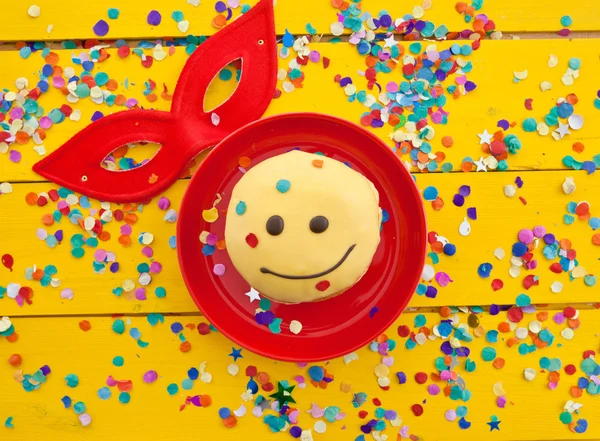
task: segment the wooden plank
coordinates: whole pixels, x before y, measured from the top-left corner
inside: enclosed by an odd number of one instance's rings
[[[197,8],[183,1],[168,5],[158,0],[124,0],[113,6],[120,10],[119,18],[115,20],[108,19],[108,3],[85,4],[74,0],[36,0],[42,11],[37,19],[30,17],[27,12],[32,3],[20,3],[4,11],[4,25],[0,31],[0,40],[56,40],[80,38],[97,38],[92,27],[101,19],[109,23],[110,29],[106,38],[157,38],[165,36],[210,35],[217,31],[210,23],[215,15],[214,2],[202,2]],[[600,15],[593,0],[582,0],[574,7],[537,0],[510,1],[488,0],[481,11],[495,21],[497,28],[505,32],[557,31],[562,28],[560,18],[564,15],[570,15],[573,19],[572,30],[583,31],[600,30]],[[306,34],[306,23],[311,23],[319,33],[330,33],[330,23],[336,21],[336,11],[328,1],[309,0],[300,4],[289,0],[278,0],[275,9],[277,34],[283,34],[286,29],[295,34]],[[444,24],[453,31],[459,31],[469,26],[455,10],[456,0],[435,0],[423,18],[438,25]],[[383,9],[396,18],[412,13],[414,6],[422,4],[420,0],[413,0],[391,3],[384,0],[364,0],[361,8],[376,16]],[[186,34],[180,31],[171,16],[173,10],[180,10],[191,24]],[[162,15],[162,23],[155,27],[148,25],[147,16],[151,10],[158,10]],[[53,25],[52,31],[48,33],[48,25]],[[247,4],[254,4],[256,0],[250,0]],[[238,7],[234,15],[241,14]]]
[[[596,40],[554,41],[529,41],[487,41],[468,59],[475,65],[469,78],[479,86],[475,91],[457,100],[450,98],[446,108],[450,113],[448,125],[435,125],[437,134],[432,142],[433,152],[442,151],[455,170],[460,170],[460,164],[465,157],[479,158],[482,153],[477,135],[486,129],[492,134],[497,128],[497,122],[502,119],[516,122],[518,126],[508,132],[517,134],[524,145],[518,155],[510,155],[509,164],[512,169],[561,169],[564,155],[571,154],[580,160],[588,160],[600,152],[600,144],[597,125],[591,123],[599,114],[592,104],[598,88],[596,79],[600,74],[600,60],[595,55]],[[317,111],[358,122],[366,108],[358,102],[350,103],[340,87],[333,81],[334,75],[351,76],[359,88],[366,88],[366,82],[356,74],[365,68],[364,61],[349,44],[320,43],[311,46],[332,60],[329,68],[324,70],[321,63],[311,63],[302,70],[306,73],[305,87],[274,100],[268,110],[267,115],[295,111]],[[162,62],[155,62],[150,71],[142,67],[138,57],[120,58],[111,50],[111,58],[98,66],[121,84],[118,92],[129,98],[138,98],[143,106],[167,110],[170,103],[160,98],[151,104],[143,97],[144,83],[150,78],[160,86],[165,83],[171,92],[187,56],[180,47],[173,56]],[[575,109],[587,119],[587,125],[558,142],[548,136],[543,137],[535,133],[523,133],[521,122],[529,116],[541,121],[557,100],[570,93],[576,93],[580,100]],[[77,123],[67,120],[48,129],[44,144],[48,152],[53,151],[88,123],[96,110],[106,113],[118,111],[123,108],[94,104],[87,98],[72,106],[82,111],[82,119]],[[24,74],[32,85],[38,82],[36,74],[45,62],[36,54],[23,61],[16,52],[0,52],[0,83],[14,90],[14,81]],[[19,165],[9,162],[5,155],[0,155],[0,176],[6,181],[32,181],[41,179],[29,169],[39,158],[31,143],[17,147],[24,157]],[[566,69],[569,58],[577,56],[582,60],[581,74],[572,87],[564,86],[560,80]],[[64,97],[58,90],[52,89],[39,100],[47,112],[66,103]],[[215,88],[211,90],[209,99],[216,104],[231,93],[234,81],[224,82],[216,79]],[[529,69],[529,78],[516,85],[513,81],[513,71]],[[547,66],[548,55],[552,53],[559,57],[560,65],[552,69]],[[444,135],[451,135],[456,143],[448,150],[440,144]],[[583,154],[572,152],[571,145],[576,141],[584,142],[586,148]],[[64,66],[70,65],[71,51],[57,51]],[[391,126],[372,131],[388,142]],[[380,75],[382,83],[400,80],[400,75],[395,74]],[[541,92],[539,85],[544,80],[552,81],[554,87],[551,91]],[[523,103],[527,97],[533,99],[533,111],[526,110]],[[287,67],[287,60],[280,60],[280,67]],[[507,55],[512,60],[505,62]]]
[[[0,339],[2,391],[0,395],[0,421],[13,416],[14,430],[3,429],[5,439],[49,439],[60,433],[63,440],[110,440],[149,437],[158,440],[187,439],[202,434],[205,439],[280,439],[283,434],[272,434],[262,420],[251,415],[253,403],[245,403],[248,411],[232,431],[224,427],[217,412],[220,407],[239,409],[248,379],[244,374],[246,366],[252,365],[269,374],[271,382],[286,380],[295,386],[297,374],[308,378],[307,368],[290,363],[279,363],[242,351],[243,358],[236,361],[240,371],[234,378],[227,373],[231,343],[218,333],[202,336],[188,328],[182,333],[191,344],[191,352],[180,353],[178,337],[169,330],[173,322],[196,325],[203,320],[196,316],[166,317],[165,323],[150,327],[145,317],[132,317],[125,334],[117,335],[111,329],[113,319],[106,317],[89,317],[92,328],[86,333],[79,330],[78,322],[86,317],[23,319],[13,319],[19,338],[14,345]],[[420,386],[414,379],[416,372],[435,373],[434,360],[441,355],[440,340],[427,342],[411,351],[405,348],[405,339],[396,336],[396,326],[405,325],[413,329],[415,314],[404,314],[387,335],[399,344],[390,354],[396,359],[390,369],[391,387],[387,392],[380,389],[372,369],[381,362],[381,357],[365,348],[357,352],[359,359],[347,365],[340,359],[331,360],[325,367],[335,378],[325,390],[308,385],[303,389],[296,387],[292,394],[300,411],[299,426],[311,430],[317,420],[307,413],[313,402],[320,407],[337,406],[346,414],[344,420],[327,424],[326,434],[313,434],[315,440],[355,439],[360,433],[360,426],[374,416],[373,398],[379,398],[384,409],[397,411],[410,433],[425,439],[448,440],[458,439],[479,440],[490,434],[489,420],[495,414],[502,422],[493,439],[506,440],[574,439],[575,435],[559,421],[559,415],[579,377],[584,375],[580,369],[583,351],[597,349],[599,311],[580,311],[581,325],[570,342],[559,336],[565,325],[558,326],[549,319],[543,323],[556,337],[553,345],[526,356],[517,355],[517,344],[509,349],[503,340],[491,345],[483,336],[466,345],[471,349],[470,359],[476,363],[475,372],[465,372],[463,357],[455,370],[463,378],[473,397],[467,402],[452,400],[442,394],[430,396],[427,391],[432,379]],[[53,370],[39,390],[28,393],[12,379],[15,369],[5,361],[13,352],[22,355],[22,372],[31,374],[46,364]],[[588,432],[576,435],[578,439],[600,439],[600,410],[594,397],[584,391],[582,397],[574,400],[584,405],[576,419],[585,418],[589,424]],[[213,378],[209,385],[195,380],[192,389],[169,396],[166,390],[170,383],[181,384],[188,370],[204,361]],[[570,377],[560,368],[561,379],[554,391],[547,389],[549,372],[540,370],[539,361],[542,356],[561,359],[562,367],[574,363],[578,372]],[[132,380],[131,401],[126,405],[119,403],[117,387],[111,388],[112,397],[104,402],[96,395],[110,374],[117,380]],[[60,399],[65,395],[84,403],[93,421],[88,428],[82,428],[73,409],[64,409]],[[457,423],[444,420],[445,411],[467,406],[466,420],[472,424],[468,430],[461,430]],[[212,396],[212,407],[179,409],[186,397],[200,394]],[[501,371],[481,359],[481,352],[484,347],[493,347],[506,363]],[[484,313],[480,324],[487,330],[495,329],[507,316],[502,313],[496,318]],[[501,381],[508,403],[505,408],[497,408],[493,386]],[[126,333],[135,326],[149,346],[143,349]],[[352,407],[352,393],[367,393],[367,402],[358,409]],[[153,384],[144,383],[141,376],[149,370],[155,370],[160,378]],[[64,377],[76,373],[80,385],[73,389],[65,386]],[[533,382],[523,379],[524,368],[532,368],[538,373]],[[440,322],[439,314],[425,314],[428,328]],[[425,413],[415,418],[410,409],[413,404],[422,404]],[[394,440],[399,429],[388,425],[384,433]],[[111,362],[116,355],[124,357],[124,367],[115,367]],[[395,372],[404,372],[409,380],[400,386]],[[341,383],[351,386],[351,393],[340,392]],[[363,410],[369,413],[368,420],[361,420],[357,413]],[[466,326],[467,314],[460,314],[458,320]],[[522,320],[524,326],[536,318],[532,315]],[[443,388],[446,382],[436,383]]]
[[[415,295],[410,303],[411,307],[439,307],[445,305],[468,305],[513,304],[518,294],[526,292],[535,304],[592,303],[598,302],[597,288],[586,287],[581,278],[570,282],[566,273],[556,275],[549,271],[550,262],[541,255],[541,247],[535,252],[540,266],[536,271],[524,272],[515,280],[509,276],[509,257],[500,262],[492,254],[497,247],[502,247],[509,256],[520,229],[543,225],[558,238],[570,238],[580,264],[591,274],[600,274],[599,249],[590,242],[593,232],[586,222],[577,220],[570,227],[564,224],[562,218],[570,201],[589,201],[593,215],[600,204],[600,181],[595,177],[579,173],[557,172],[493,173],[495,174],[431,174],[417,176],[418,188],[435,187],[446,204],[441,211],[434,211],[430,202],[425,202],[429,230],[445,237],[457,246],[458,252],[452,257],[442,255],[436,270],[448,273],[454,282],[440,289],[436,298]],[[178,268],[175,250],[169,249],[168,238],[175,234],[175,225],[163,221],[164,213],[158,209],[156,201],[144,207],[131,236],[134,244],[124,249],[117,241],[122,223],[110,222],[105,227],[113,236],[108,243],[100,243],[99,247],[114,252],[121,267],[118,273],[94,274],[92,267],[94,249],[88,249],[82,260],[71,257],[70,237],[82,230],[65,220],[46,229],[50,233],[64,229],[64,241],[52,250],[36,237],[36,230],[43,227],[40,217],[55,210],[55,203],[42,208],[26,206],[25,199],[27,193],[49,191],[53,184],[14,184],[14,193],[0,196],[0,254],[11,253],[15,259],[14,273],[0,267],[0,287],[12,282],[30,286],[34,289],[33,305],[20,307],[11,299],[0,299],[3,315],[45,315],[153,312],[189,313],[197,310],[186,290]],[[141,255],[142,246],[136,240],[141,231],[154,234],[154,258],[163,264],[162,273],[155,275],[147,290],[147,300],[139,302],[127,300],[110,292],[121,285],[125,279],[138,279],[137,265],[148,260]],[[27,282],[24,277],[25,269],[35,264],[40,268],[53,263],[58,269],[57,277],[63,282],[60,288],[43,288],[36,282]],[[172,208],[178,209],[188,181],[182,179],[164,195],[172,201]],[[459,226],[466,216],[468,206],[477,208],[477,220],[471,222],[471,235],[465,238],[458,233]],[[455,207],[451,201],[461,185],[470,185],[471,193],[463,207]],[[508,198],[503,195],[503,186],[513,183],[518,175],[525,182],[515,198]],[[569,197],[563,193],[561,186],[567,176],[574,176],[578,189]],[[526,273],[540,276],[540,284],[527,291],[522,287]],[[490,279],[479,278],[477,271],[479,265],[488,262],[494,266]],[[60,294],[63,288],[71,288],[76,293],[72,301],[62,300]],[[564,283],[564,290],[558,294],[551,293],[550,286],[555,280]],[[494,293],[490,282],[496,278],[504,280],[504,288]],[[167,289],[167,298],[157,299],[153,292],[159,285]],[[517,197],[524,197],[526,206]]]

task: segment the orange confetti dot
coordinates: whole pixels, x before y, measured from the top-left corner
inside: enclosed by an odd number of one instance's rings
[[[158,176],[156,174],[152,173],[148,180],[149,183],[152,184],[156,183],[158,180]]]
[[[181,352],[183,352],[185,353],[190,351],[191,349],[191,343],[188,341],[186,341],[181,343],[180,348]]]
[[[450,136],[444,136],[441,141],[443,146],[447,148],[452,147],[454,142],[453,138]]]
[[[546,311],[539,311],[536,316],[538,321],[542,322],[547,320],[549,316],[549,313]]]
[[[560,248],[564,250],[568,250],[570,249],[572,245],[570,240],[566,239],[561,239],[559,242]]]
[[[592,243],[595,245],[600,245],[600,233],[597,233],[592,236]]]
[[[130,246],[132,242],[131,238],[130,237],[125,235],[121,235],[118,240],[118,241],[122,246],[126,248]]]
[[[517,337],[512,337],[507,340],[507,346],[510,347],[514,346],[514,345],[519,343],[519,339],[515,338]]]
[[[8,360],[8,363],[14,367],[17,367],[21,365],[22,361],[22,357],[18,354],[14,354],[10,356]]]
[[[473,163],[468,161],[466,161],[461,164],[461,168],[463,171],[464,172],[469,172],[471,171],[473,167]]]
[[[220,14],[217,15],[217,16],[213,18],[212,23],[213,27],[217,28],[215,29],[220,29],[224,27],[226,24],[227,20],[225,16]]]
[[[432,200],[432,208],[437,211],[439,211],[443,208],[444,204],[444,203],[443,199],[438,196],[433,202]]]
[[[52,215],[50,214],[46,214],[42,216],[42,223],[46,226],[50,226],[54,224],[54,219]]]
[[[496,358],[495,360],[494,358],[493,364],[494,368],[498,369],[502,369],[505,365],[505,360],[502,358]]]
[[[208,395],[202,395],[200,398],[200,403],[202,406],[203,407],[207,407],[211,405],[212,403],[212,398]]]
[[[342,6],[343,0],[332,0],[332,6],[337,9],[338,9]]]
[[[571,395],[575,398],[577,398],[581,397],[583,393],[583,389],[580,388],[576,386],[572,386],[570,390]]]
[[[12,332],[14,333],[7,337],[6,336],[6,340],[9,342],[13,343],[17,341],[19,336],[16,332]]]
[[[245,156],[244,156],[240,158],[238,162],[239,166],[243,168],[248,168],[251,164],[251,160],[249,157]]]
[[[27,204],[32,206],[37,204],[38,199],[38,195],[36,193],[32,192],[31,192],[27,194],[25,198]]]
[[[230,415],[230,416],[224,419],[223,421],[224,425],[228,428],[232,428],[236,426],[237,424],[237,420],[235,416],[234,415]]]
[[[510,324],[507,322],[502,322],[498,324],[498,331],[504,333],[510,332]]]
[[[568,96],[567,94],[566,100],[569,104],[574,105],[578,103],[578,97],[574,94],[569,94]]]
[[[105,86],[107,90],[111,91],[115,91],[118,89],[118,85],[117,81],[113,79],[109,79]]]
[[[216,248],[221,251],[226,249],[226,245],[225,240],[218,240],[216,244]]]
[[[126,213],[124,217],[124,221],[128,224],[132,225],[136,223],[138,220],[138,216],[134,213]]]
[[[312,163],[313,166],[317,168],[322,168],[323,166],[323,160],[313,160]]]
[[[576,142],[572,145],[572,149],[576,152],[581,154],[584,150],[584,144],[580,142]]]
[[[59,55],[53,52],[49,52],[46,56],[45,59],[46,63],[51,65],[54,66],[59,60]]]
[[[455,6],[455,10],[459,13],[461,14],[465,13],[465,12],[467,8],[467,3],[463,2],[457,2]]]
[[[98,239],[105,242],[111,239],[111,235],[108,231],[104,231],[104,230],[98,235]]]
[[[440,312],[439,313],[441,317],[446,318],[450,316],[451,314],[451,310],[448,306],[444,306],[440,308]]]
[[[91,328],[91,323],[87,320],[83,320],[79,322],[79,326],[82,331],[86,332],[90,330]]]
[[[269,376],[267,373],[263,372],[259,372],[257,376],[257,380],[259,384],[263,385],[269,382]]]
[[[548,378],[549,382],[557,383],[560,379],[560,373],[557,371],[551,371]]]

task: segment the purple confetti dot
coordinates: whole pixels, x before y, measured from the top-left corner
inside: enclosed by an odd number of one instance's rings
[[[59,243],[62,242],[64,235],[63,230],[57,230],[54,235],[56,239]]]
[[[146,300],[146,292],[145,288],[139,287],[141,288],[137,288],[135,292],[135,296],[137,300]]]
[[[160,25],[162,18],[161,14],[157,11],[153,10],[148,13],[147,20],[148,24],[152,26],[156,26]]]
[[[477,212],[476,207],[471,207],[467,209],[467,214],[468,218],[472,220],[476,220],[477,218]]]
[[[109,30],[109,26],[107,22],[103,20],[99,20],[93,27],[93,32],[98,36],[102,37],[106,35],[108,35],[107,34]]]
[[[117,262],[115,262],[110,265],[110,270],[112,273],[116,273],[119,269],[119,263]]]
[[[498,305],[492,304],[490,307],[490,315],[497,315],[500,311],[500,307]]]
[[[104,117],[104,115],[103,113],[99,111],[95,111],[92,116],[91,119],[92,122],[94,122]]]
[[[15,150],[10,150],[9,155],[9,160],[14,163],[19,163],[21,160],[22,156],[20,152]]]
[[[436,287],[429,285],[426,290],[425,296],[429,298],[435,298],[437,295],[437,288],[434,288]]]
[[[407,377],[405,373],[403,372],[398,372],[396,375],[398,379],[400,385],[406,383],[407,379]]]
[[[504,119],[499,121],[498,120],[497,127],[499,127],[506,131],[507,130],[509,129],[510,125],[509,121]]]
[[[167,210],[170,206],[170,200],[165,197],[161,197],[158,202],[158,205],[159,209],[163,210]]]
[[[524,181],[520,178],[522,177],[517,176],[515,180],[515,183],[518,188],[522,188]]]
[[[440,349],[445,355],[450,355],[453,353],[453,349],[449,341],[446,341],[441,344]]]
[[[470,195],[471,191],[471,190],[470,186],[466,185],[462,185],[459,189],[459,193],[461,196],[466,197]]]
[[[388,28],[392,23],[392,19],[390,15],[384,14],[386,15],[382,15],[379,19],[379,24],[381,27]]]
[[[339,83],[341,87],[344,87],[348,85],[348,84],[352,84],[352,79],[349,77],[345,77],[341,79],[340,78],[340,83]]]
[[[464,347],[464,346],[456,349],[456,355],[460,357],[468,357],[470,354],[470,350],[468,347]]]
[[[198,407],[202,407],[201,405],[200,396],[198,395],[191,397],[190,401],[193,405]]]
[[[157,372],[153,370],[150,370],[143,375],[143,378],[144,382],[148,383],[152,383],[157,380],[158,376]]]
[[[379,308],[376,306],[375,306],[370,310],[369,314],[370,318],[374,318],[373,317],[377,312],[379,312]]]
[[[558,35],[561,36],[566,37],[570,35],[570,30],[566,28],[559,30]]]
[[[554,235],[550,233],[549,234],[545,234],[543,237],[545,243],[549,245],[551,245],[556,242],[556,239]]]
[[[51,370],[49,366],[47,365],[45,365],[40,368],[44,376],[48,376],[51,372]]]
[[[465,201],[463,196],[459,194],[455,194],[453,200],[454,205],[458,206],[456,207],[461,207],[463,206]]]
[[[468,92],[470,92],[476,89],[476,87],[477,87],[475,83],[471,81],[467,81],[465,84],[465,90]]]
[[[152,247],[146,246],[142,249],[142,253],[145,257],[150,258],[153,256],[153,249],[151,248]]]
[[[223,1],[219,1],[215,4],[215,8],[216,12],[221,13],[226,11],[227,10],[227,6]]]

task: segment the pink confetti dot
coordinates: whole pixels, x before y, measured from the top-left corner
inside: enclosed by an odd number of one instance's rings
[[[206,238],[206,240],[207,244],[213,246],[217,243],[218,239],[218,237],[217,235],[213,233],[209,233]]]
[[[10,150],[9,156],[9,160],[14,163],[19,163],[21,160],[22,155],[21,154],[19,151],[14,150]]]
[[[225,265],[221,264],[215,264],[213,270],[214,274],[218,276],[223,276],[225,273]]]
[[[144,382],[148,383],[152,383],[156,381],[158,377],[158,375],[156,371],[152,370],[150,370],[143,375],[143,378]]]
[[[165,197],[161,197],[158,202],[158,205],[159,209],[163,210],[167,210],[170,206],[170,200]]]
[[[518,236],[519,241],[523,243],[528,244],[532,243],[534,239],[534,233],[532,230],[528,229],[523,229],[519,231]]]
[[[430,395],[434,396],[439,394],[440,392],[440,387],[436,384],[430,384],[428,387],[428,391]]]
[[[112,387],[116,386],[119,383],[111,376],[109,376],[106,381],[107,386]]]
[[[120,231],[122,235],[131,235],[132,231],[132,229],[131,225],[127,224],[121,226]]]
[[[505,396],[499,396],[497,399],[497,406],[501,408],[504,408],[507,402],[507,400]]]
[[[155,274],[157,274],[161,272],[162,270],[162,264],[159,262],[155,261],[150,264],[150,268],[149,272]]]
[[[135,294],[137,300],[146,300],[146,289],[141,287],[136,289]]]
[[[142,250],[142,254],[147,257],[150,258],[153,256],[153,250],[151,247],[147,246],[145,246]]]
[[[96,261],[103,262],[107,256],[106,250],[102,249],[97,249],[94,254],[94,258]]]

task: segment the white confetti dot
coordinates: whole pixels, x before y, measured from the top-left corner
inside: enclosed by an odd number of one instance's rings
[[[189,27],[190,24],[188,20],[183,20],[179,22],[178,23],[178,27],[179,31],[184,33],[188,31]]]
[[[330,27],[330,29],[331,33],[335,36],[339,36],[343,34],[344,30],[344,28],[343,23],[339,22],[332,23]]]
[[[2,182],[4,183],[0,183],[0,193],[3,194],[8,194],[13,192],[13,188],[11,184],[7,182]]]
[[[124,291],[128,292],[132,291],[135,287],[135,281],[131,279],[126,279],[126,280],[122,282],[122,287],[124,290]]]
[[[584,119],[582,115],[572,114],[568,119],[569,126],[574,130],[578,130],[582,128],[584,123]]]
[[[12,325],[12,324],[9,318],[5,316],[0,319],[0,332],[4,332],[9,329]]]
[[[290,323],[289,328],[291,333],[296,334],[296,335],[300,333],[302,329],[302,323],[296,320],[292,320]]]
[[[528,334],[528,332],[527,328],[521,327],[520,327],[515,330],[515,335],[519,340],[523,340],[527,338]]]
[[[497,259],[501,260],[504,259],[505,255],[505,251],[501,248],[499,247],[494,250],[494,255]]]
[[[562,291],[563,287],[563,283],[558,281],[556,281],[552,283],[551,287],[551,291],[554,293],[559,293]]]
[[[187,3],[195,7],[199,6],[200,4],[200,0],[187,0]]]
[[[359,359],[358,354],[355,352],[351,352],[353,353],[348,354],[343,357],[345,365],[346,364],[348,364]]]
[[[289,93],[293,92],[295,88],[294,84],[289,81],[285,81],[282,83],[282,87],[285,92]]]
[[[465,217],[463,221],[459,226],[459,234],[463,235],[461,236],[466,236],[470,235],[471,231],[471,227],[469,222],[468,222],[466,218]]]
[[[516,266],[512,266],[509,270],[509,275],[514,278],[518,277],[521,271],[520,267]]]
[[[152,279],[152,278],[149,273],[148,273],[145,272],[140,274],[138,281],[141,284],[139,285],[145,286],[149,285]]]
[[[379,386],[382,387],[388,387],[391,383],[391,381],[389,377],[379,377],[377,381]]]
[[[72,300],[74,296],[74,293],[72,289],[68,288],[66,289],[64,289],[61,293],[61,298],[65,299]]]
[[[212,113],[211,116],[211,121],[214,126],[218,126],[220,122],[220,117],[218,114],[214,113]]]
[[[435,272],[434,267],[428,264],[425,264],[422,271],[422,275],[421,276],[424,281],[429,281],[433,279]]]
[[[6,288],[6,291],[7,297],[12,299],[16,298],[18,294],[21,287],[19,284],[15,283],[9,283]]]
[[[315,432],[322,434],[325,433],[327,428],[326,423],[320,420],[315,422],[314,427]]]
[[[493,385],[493,391],[496,396],[505,396],[506,394],[506,393],[503,388],[502,382],[498,382]]]
[[[537,321],[532,321],[529,325],[529,329],[532,333],[537,334],[541,331],[542,327],[541,323],[540,322],[536,320]]]
[[[563,182],[562,186],[564,193],[568,195],[573,193],[576,189],[576,186],[573,178],[571,177],[566,177],[564,182]]]
[[[511,198],[515,196],[516,194],[516,186],[512,185],[513,184],[509,184],[504,186],[504,193],[506,197],[510,197]]]
[[[31,5],[28,9],[28,15],[32,17],[32,18],[36,18],[40,16],[41,12],[41,8],[37,5]]]
[[[233,411],[234,415],[237,417],[242,417],[246,414],[247,410],[245,406],[242,403],[238,409]]]
[[[547,81],[543,81],[542,83],[541,81],[540,87],[541,91],[545,92],[546,91],[553,89],[551,88],[553,87],[551,82]]]
[[[552,54],[549,55],[548,66],[552,68],[555,67],[558,63],[558,58],[556,55]]]
[[[525,70],[520,72],[514,71],[516,72],[513,72],[515,78],[519,80],[523,80],[527,78],[528,76],[528,71],[527,69]]]
[[[536,372],[533,368],[526,368],[523,373],[524,377],[527,381],[531,381],[534,379],[535,379],[537,373]]]
[[[236,364],[232,364],[234,363],[227,365],[227,371],[230,375],[234,376],[238,374],[239,370],[239,366]]]
[[[566,74],[562,76],[561,81],[565,86],[570,86],[574,83],[574,79],[572,75]]]
[[[574,331],[570,328],[566,328],[561,331],[561,335],[564,339],[569,340],[573,339],[574,335]]]
[[[204,383],[210,383],[212,380],[212,375],[210,374],[211,373],[205,372],[201,375],[200,380]]]

